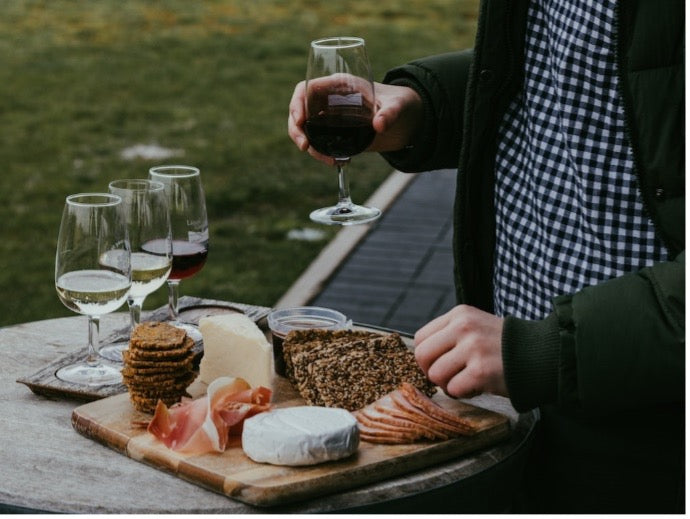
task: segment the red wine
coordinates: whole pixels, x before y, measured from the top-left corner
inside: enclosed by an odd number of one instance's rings
[[[375,132],[372,126],[370,117],[347,114],[329,113],[308,118],[305,124],[305,132],[312,147],[322,154],[336,158],[348,158],[362,152],[370,145],[374,138]]]
[[[168,279],[179,280],[190,277],[198,272],[204,265],[206,261],[208,253],[208,242],[192,242],[180,240],[173,240],[172,243],[173,254],[172,269],[169,275]],[[153,240],[143,245],[142,249],[154,254],[162,252],[162,248],[165,244],[164,240]]]

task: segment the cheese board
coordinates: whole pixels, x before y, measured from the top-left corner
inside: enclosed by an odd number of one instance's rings
[[[361,441],[355,454],[347,458],[309,466],[294,467],[257,463],[248,458],[243,451],[239,437],[233,438],[225,452],[196,455],[184,455],[167,448],[139,424],[149,421],[152,416],[135,410],[126,394],[115,395],[79,406],[72,412],[72,426],[81,434],[105,445],[132,459],[173,474],[190,482],[246,504],[262,507],[283,505],[327,494],[340,492],[363,485],[410,473],[493,446],[511,436],[511,425],[507,416],[463,401],[450,398],[438,391],[432,399],[447,410],[460,414],[473,423],[477,432],[472,435],[441,441],[421,441],[407,444],[387,445]],[[275,375],[273,382],[273,404],[278,408],[302,406],[304,402],[287,378]],[[206,388],[204,383],[197,381],[188,389],[193,397],[204,395]]]

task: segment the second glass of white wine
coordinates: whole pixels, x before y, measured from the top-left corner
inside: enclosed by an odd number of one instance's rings
[[[172,247],[171,230],[167,199],[164,186],[161,182],[144,179],[123,179],[110,182],[108,191],[121,197],[125,223],[128,229],[131,252],[132,283],[127,301],[130,313],[130,333],[140,323],[142,308],[146,297],[160,288],[167,280],[172,267]],[[128,348],[128,339],[101,346],[100,355],[107,359],[122,362],[122,351]],[[104,266],[108,266],[108,255],[103,258]],[[150,247],[153,242],[157,247]]]

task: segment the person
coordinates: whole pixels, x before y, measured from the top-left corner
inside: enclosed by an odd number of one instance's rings
[[[518,412],[539,408],[539,424],[513,508],[519,512],[643,513],[684,511],[684,312],[685,304],[684,229],[684,2],[680,0],[591,1],[485,0],[481,3],[474,49],[427,57],[392,69],[376,87],[377,110],[372,123],[377,134],[370,148],[400,171],[415,172],[458,167],[454,238],[457,307],[422,327],[415,335],[415,355],[426,375],[452,397],[467,397],[483,391],[509,397]],[[296,85],[289,107],[288,133],[298,148],[325,162],[332,160],[311,148],[304,132],[304,81]]]

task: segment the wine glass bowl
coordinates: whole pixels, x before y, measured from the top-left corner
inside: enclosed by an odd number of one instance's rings
[[[129,243],[121,209],[122,200],[119,196],[108,193],[83,193],[67,196],[65,203],[58,238],[55,265],[55,284],[59,299],[70,310],[88,316],[88,352],[85,361],[63,367],[56,371],[56,378],[75,384],[96,386],[116,384],[122,381],[120,370],[101,361],[98,354],[99,344],[98,340],[100,317],[116,310],[126,301],[131,285],[131,256]]]
[[[130,333],[140,321],[141,311],[146,297],[157,290],[166,282],[172,266],[172,246],[171,231],[165,187],[161,182],[144,179],[122,179],[109,182],[109,192],[122,197],[122,208],[129,235],[131,254],[132,284],[127,301],[130,313]],[[110,343],[101,347],[100,355],[109,360],[122,362],[122,351],[128,348],[128,340]]]
[[[336,205],[315,210],[309,215],[312,220],[323,224],[347,225],[367,223],[377,219],[381,214],[380,209],[354,204],[351,199],[346,169],[351,157],[365,151],[375,137],[372,121],[375,111],[374,87],[365,42],[361,37],[333,37],[311,41],[307,68],[305,101],[306,117],[304,129],[310,144],[319,153],[333,158],[338,172],[339,193]]]
[[[167,280],[169,291],[168,303],[169,315],[168,320],[174,325],[185,329],[190,336],[197,341],[201,339],[201,334],[195,326],[179,321],[178,295],[180,282],[198,273],[203,267],[207,259],[209,244],[208,222],[204,192],[200,176],[200,170],[195,167],[179,165],[164,165],[154,167],[149,170],[149,179],[163,183],[167,198],[172,240],[172,268]],[[161,244],[157,242],[147,244],[148,251],[156,252]]]

